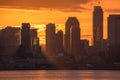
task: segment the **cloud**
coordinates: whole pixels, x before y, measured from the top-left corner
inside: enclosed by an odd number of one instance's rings
[[[81,4],[85,4],[90,2],[91,1],[93,0],[0,0],[0,8],[10,8],[25,9],[31,9],[35,10],[39,9],[37,10],[45,8],[46,10],[46,8],[49,9],[56,9],[54,10],[58,9],[56,10],[67,11],[80,11],[81,9],[85,9],[85,8],[80,6]]]
[[[105,11],[113,13],[120,13],[120,9],[106,9]]]

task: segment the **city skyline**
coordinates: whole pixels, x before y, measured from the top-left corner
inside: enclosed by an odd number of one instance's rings
[[[99,2],[98,1],[99,5],[95,6],[94,5],[94,10],[92,12],[92,31],[91,37],[93,44],[94,45],[89,45],[89,39],[83,39],[82,36],[81,21],[78,20],[77,15],[76,17],[72,16],[68,17],[64,25],[66,26],[64,26],[60,25],[65,28],[60,28],[63,30],[59,30],[58,26],[60,26],[56,23],[48,23],[45,25],[45,29],[43,32],[39,31],[45,35],[42,35],[46,37],[44,39],[46,42],[46,47],[41,47],[41,45],[42,41],[39,42],[39,38],[43,38],[42,37],[38,35],[37,29],[31,27],[31,23],[25,22],[21,23],[21,27],[19,28],[8,26],[4,29],[0,29],[0,60],[0,69],[2,70],[6,69],[11,70],[17,70],[28,69],[29,70],[36,69],[76,69],[80,70],[85,69],[119,69],[120,64],[120,39],[119,35],[120,35],[119,29],[120,23],[120,14],[110,14],[108,18],[107,19],[107,30],[106,30],[108,38],[104,40],[103,33],[103,24],[105,21],[103,17],[104,16],[104,12],[102,7],[101,7]],[[89,30],[84,31],[90,34]]]
[[[81,34],[83,35],[82,37],[83,39],[87,39],[91,40],[92,34],[92,18],[93,6],[99,5],[103,8],[104,14],[104,38],[107,38],[107,18],[109,14],[116,14],[120,13],[119,6],[120,1],[118,0],[111,1],[113,0],[105,1],[101,0],[101,4],[98,4],[98,0],[89,0],[83,1],[81,0],[77,2],[79,3],[74,2],[72,3],[71,4],[72,0],[68,2],[69,4],[67,5],[71,5],[76,6],[78,7],[72,7],[70,6],[68,10],[67,7],[64,3],[64,6],[63,6],[65,10],[61,9],[61,6],[59,5],[54,5],[51,7],[49,7],[51,5],[54,3],[58,3],[58,2],[62,3],[62,1],[57,1],[59,2],[54,1],[48,2],[50,1],[46,1],[47,3],[45,4],[48,4],[48,7],[45,6],[44,7],[45,3],[42,4],[44,5],[40,5],[36,6],[29,3],[31,3],[31,0],[27,3],[27,0],[21,1],[14,0],[8,4],[8,1],[6,0],[7,1],[0,0],[1,4],[0,5],[1,17],[0,21],[1,21],[0,25],[1,27],[2,28],[9,25],[12,26],[21,26],[19,25],[23,22],[28,22],[33,26],[31,27],[39,29],[38,32],[40,33],[39,36],[42,43],[45,44],[45,36],[44,32],[45,28],[45,24],[49,23],[50,22],[57,24],[59,24],[59,26],[57,26],[57,29],[62,29],[64,32],[64,26],[65,22],[69,16],[73,16],[77,17],[79,21],[81,24]],[[33,4],[38,4],[38,3],[34,1]],[[38,9],[39,7],[43,7],[42,9]],[[23,3],[24,3],[26,4],[25,7]],[[67,3],[67,0],[64,1]],[[111,6],[111,4],[113,5],[115,6]],[[87,17],[84,15],[88,15]],[[52,8],[55,7],[56,9]],[[10,21],[13,20],[13,22]],[[17,6],[15,5],[18,4]],[[33,8],[30,7],[32,6]],[[17,4],[14,4],[15,3]]]

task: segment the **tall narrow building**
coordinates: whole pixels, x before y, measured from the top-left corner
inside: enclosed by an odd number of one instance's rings
[[[34,44],[35,46],[36,40],[38,37],[37,33],[37,29],[32,29],[30,30],[31,36],[31,44],[33,48]]]
[[[93,45],[95,46],[99,46],[100,47],[102,43],[103,39],[103,8],[102,10],[101,6],[96,6],[94,7],[93,16]]]
[[[56,35],[56,50],[57,54],[59,54],[63,53],[63,31],[59,30]]]
[[[25,49],[28,54],[31,50],[31,41],[30,28],[30,24],[28,23],[22,23],[21,36],[21,44]]]
[[[74,21],[71,21],[75,23],[71,25],[70,32],[70,52],[73,57],[77,60],[79,60],[80,56],[80,31],[79,22],[75,16],[72,20]]]
[[[34,53],[35,55],[35,53],[40,54],[41,52],[41,46],[39,44],[39,39],[37,33],[37,29],[31,29],[31,44],[32,50]]]
[[[56,39],[55,28],[55,24],[50,23],[46,25],[46,49],[47,53],[51,56],[54,56],[56,51],[56,46],[55,42],[56,44]]]
[[[69,54],[71,52],[70,47],[70,31],[71,27],[79,27],[79,23],[76,17],[69,17],[66,22],[65,27],[65,32],[64,45],[65,52]],[[80,35],[80,34],[79,33],[79,35]],[[78,37],[79,37],[79,36],[78,35]]]

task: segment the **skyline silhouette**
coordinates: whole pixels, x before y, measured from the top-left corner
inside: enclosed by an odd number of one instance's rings
[[[66,21],[65,26],[65,33],[61,30],[56,31],[57,29],[55,23],[50,23],[46,24],[45,32],[42,32],[45,34],[46,48],[44,52],[42,47],[41,49],[41,41],[39,42],[40,37],[38,37],[38,34],[37,29],[32,29],[30,23],[23,23],[21,24],[21,28],[15,28],[9,27],[9,26],[4,29],[0,30],[0,40],[1,46],[0,44],[1,53],[0,57],[1,61],[0,64],[0,69],[51,69],[120,69],[119,67],[120,59],[120,53],[119,55],[120,49],[120,39],[119,35],[120,35],[119,31],[120,21],[120,14],[117,15],[115,14],[110,15],[107,20],[108,24],[108,38],[104,39],[103,35],[104,25],[104,17],[103,19],[104,12],[101,6],[95,6],[92,15],[93,15],[93,19],[92,23],[93,23],[92,29],[93,27],[92,34],[93,38],[92,39],[93,44],[89,47],[89,40],[81,38],[81,32],[82,34],[81,25],[82,23],[75,17],[70,16]],[[7,66],[11,65],[11,67]],[[6,41],[9,40],[8,42]],[[16,43],[13,42],[15,41]]]

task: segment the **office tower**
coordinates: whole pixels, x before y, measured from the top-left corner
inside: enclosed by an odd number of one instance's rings
[[[54,56],[56,51],[56,39],[55,28],[55,24],[50,23],[46,25],[46,48],[47,52],[50,56]]]
[[[31,46],[34,47],[36,45],[39,45],[39,43],[37,44],[37,42],[36,42],[38,38],[37,33],[37,29],[32,29],[30,30],[31,36]]]
[[[73,27],[78,28],[79,27],[79,23],[76,17],[69,17],[66,22],[65,27],[65,32],[64,45],[65,52],[69,54],[70,52],[70,28]],[[80,32],[78,31],[79,32],[75,34],[77,34]],[[80,33],[78,36],[79,38]],[[73,29],[74,31],[74,28]],[[74,33],[74,32],[73,31],[73,33]]]
[[[25,49],[26,53],[30,53],[31,51],[31,41],[30,28],[30,24],[28,23],[22,23],[21,36],[21,44]]]
[[[31,36],[31,41],[32,51],[37,54],[40,54],[41,52],[41,46],[39,44],[39,39],[37,33],[37,29],[32,29],[30,30]]]
[[[110,60],[112,60],[114,62],[120,62],[120,15],[110,15],[108,18],[108,36],[109,50],[109,56]]]
[[[93,16],[93,45],[96,46],[100,47],[102,43],[103,39],[103,11],[101,7],[100,6],[96,6],[94,7]]]
[[[73,17],[71,21],[72,25],[71,23],[70,34],[70,53],[73,57],[74,55],[74,57],[77,61],[80,54],[80,30],[79,23],[76,17]]]
[[[108,37],[109,45],[114,45],[112,46],[116,45],[120,45],[120,15],[110,15],[108,18]]]
[[[57,54],[59,54],[63,53],[63,31],[59,30],[56,35],[56,50]]]

